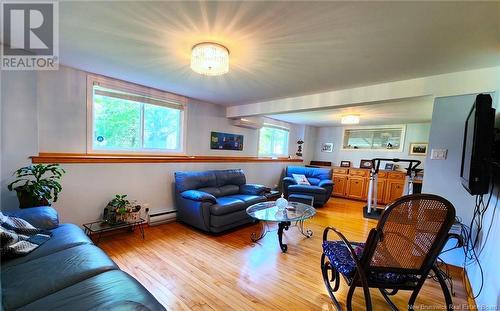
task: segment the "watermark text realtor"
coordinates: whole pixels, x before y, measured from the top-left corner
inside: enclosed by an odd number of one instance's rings
[[[58,22],[58,2],[35,2],[13,1],[2,1],[1,6],[2,28],[2,46],[0,66],[2,70],[57,70],[59,61]]]

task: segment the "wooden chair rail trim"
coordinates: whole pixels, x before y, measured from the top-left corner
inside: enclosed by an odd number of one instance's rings
[[[90,154],[68,153],[39,153],[39,155],[30,157],[33,164],[34,163],[72,163],[76,164],[95,163],[160,163],[203,162],[207,163],[222,162],[303,162],[302,159],[279,158],[263,157],[250,157],[228,156],[212,156],[160,155],[137,155],[115,154]]]

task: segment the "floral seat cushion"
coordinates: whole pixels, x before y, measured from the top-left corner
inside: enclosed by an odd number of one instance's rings
[[[356,264],[351,255],[350,251],[342,241],[324,241],[322,246],[324,254],[327,256],[332,266],[343,275],[349,279],[353,277],[356,271]],[[413,282],[417,280],[417,276],[390,272],[373,272],[369,275],[369,279],[372,281],[394,284],[409,282]],[[350,242],[351,246],[358,258],[362,257],[364,246],[365,248],[365,243],[354,242]]]

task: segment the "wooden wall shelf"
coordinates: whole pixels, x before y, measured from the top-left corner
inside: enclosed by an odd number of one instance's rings
[[[278,158],[264,157],[249,157],[227,156],[187,156],[183,155],[177,156],[155,155],[135,155],[113,154],[91,154],[69,153],[39,153],[39,155],[30,157],[33,163],[72,163],[76,164],[95,163],[182,163],[187,162],[208,163],[241,162],[287,162],[300,163],[304,161],[301,159]]]

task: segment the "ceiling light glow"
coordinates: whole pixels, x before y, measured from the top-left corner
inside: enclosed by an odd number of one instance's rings
[[[341,120],[341,124],[359,124],[360,120],[360,119],[359,115],[344,115],[346,116],[342,116]]]
[[[211,76],[215,76],[224,74],[229,71],[229,50],[225,47],[219,44],[210,42],[205,42],[194,45],[192,49],[191,60],[191,69],[196,72],[203,75]]]

